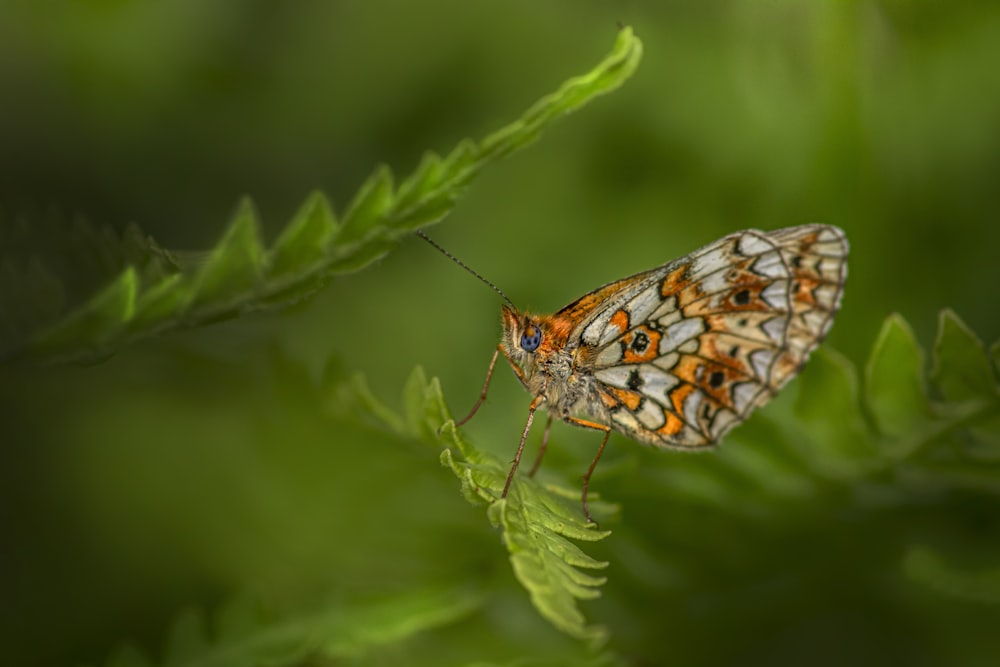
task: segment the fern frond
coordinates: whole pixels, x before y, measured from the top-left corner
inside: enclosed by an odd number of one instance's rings
[[[571,636],[598,645],[607,637],[602,627],[588,626],[577,604],[578,600],[596,598],[606,579],[586,573],[582,569],[604,569],[608,563],[593,559],[569,540],[598,541],[611,534],[586,522],[579,502],[579,490],[540,482],[522,475],[515,479],[506,499],[500,498],[509,468],[495,457],[477,448],[458,433],[447,407],[437,379],[428,380],[419,366],[412,373],[404,391],[405,416],[399,416],[373,396],[361,376],[355,379],[350,390],[356,405],[398,434],[444,445],[440,461],[460,479],[463,496],[474,505],[486,505],[490,522],[499,529],[516,577],[528,592],[536,609],[555,626]],[[592,495],[590,505],[595,514],[608,517],[616,509]]]
[[[585,573],[581,569],[604,569],[609,563],[591,558],[569,540],[598,541],[610,535],[610,531],[599,530],[584,519],[577,490],[541,483],[525,476],[515,478],[507,498],[500,498],[508,470],[498,459],[475,448],[459,435],[452,422],[448,422],[442,431],[443,441],[452,443],[441,454],[442,464],[451,469],[461,482],[463,495],[473,504],[487,504],[490,523],[500,528],[516,578],[529,593],[533,604],[540,613],[563,632],[597,646],[608,637],[605,628],[588,625],[576,601],[598,597],[606,578]],[[605,515],[610,509],[606,504],[592,501],[590,505]]]
[[[20,353],[42,361],[72,361],[105,356],[130,341],[182,326],[196,326],[258,309],[291,303],[311,295],[335,275],[360,270],[393,249],[400,240],[415,229],[438,222],[449,213],[469,182],[488,164],[534,142],[549,123],[622,84],[635,70],[641,55],[641,44],[628,28],[621,29],[612,52],[589,73],[566,81],[556,92],[544,97],[529,108],[521,118],[476,143],[465,139],[445,158],[428,152],[414,172],[395,188],[392,172],[383,165],[362,185],[339,221],[324,195],[314,192],[270,248],[262,243],[259,222],[249,199],[242,200],[230,225],[206,261],[182,267],[180,271],[143,281],[136,266],[130,263],[85,303],[59,320],[0,351],[0,358]]]

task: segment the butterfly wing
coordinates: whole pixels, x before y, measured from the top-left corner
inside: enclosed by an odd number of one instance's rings
[[[662,267],[607,285],[564,308],[551,319],[576,325],[565,334],[568,341],[580,341],[575,365],[580,372],[593,374],[596,400],[606,409],[614,428],[639,441],[664,447],[699,448],[713,444],[795,375],[829,329],[839,304],[846,275],[847,241],[841,229],[824,225],[806,225],[767,232],[751,230],[735,233]]]

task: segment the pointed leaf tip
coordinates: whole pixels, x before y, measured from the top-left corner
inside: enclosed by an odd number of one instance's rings
[[[876,424],[883,433],[892,437],[901,437],[920,428],[930,414],[923,373],[924,355],[908,323],[898,313],[887,318],[874,344],[866,369],[866,400]]]
[[[302,205],[276,242],[271,252],[270,276],[284,276],[289,274],[306,272],[327,257],[330,244],[338,228],[330,202],[322,192],[314,192]]]
[[[36,337],[31,346],[37,351],[57,356],[69,350],[84,351],[102,346],[110,341],[125,328],[135,315],[137,295],[139,290],[139,277],[134,267],[129,266],[110,284],[51,329]]]
[[[641,58],[642,46],[629,27],[619,30],[613,50],[595,67],[585,74],[566,80],[557,91],[540,99],[519,119],[485,138],[480,145],[480,158],[490,160],[503,156],[528,145],[537,140],[545,126],[557,118],[577,110],[595,98],[616,89],[626,81],[636,69]]]
[[[940,313],[936,340],[933,355],[932,381],[945,400],[958,401],[980,398],[997,399],[996,379],[989,356],[982,342],[952,310],[946,309]]]
[[[243,197],[230,225],[208,259],[195,276],[190,295],[192,306],[207,305],[217,309],[232,299],[243,297],[260,283],[264,270],[265,254],[260,241],[260,225],[251,200]]]
[[[380,165],[361,187],[347,208],[342,218],[342,225],[336,239],[339,244],[348,244],[365,239],[370,234],[380,229],[380,223],[384,224],[384,219],[393,205],[394,197],[393,174],[386,165]]]

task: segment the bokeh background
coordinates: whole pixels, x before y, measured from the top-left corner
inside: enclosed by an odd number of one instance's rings
[[[823,221],[845,228],[852,245],[848,291],[828,344],[861,365],[886,314],[900,312],[929,346],[939,309],[950,306],[988,343],[1000,338],[1000,5],[990,2],[813,1],[647,2],[392,0],[325,2],[91,0],[72,2],[0,2],[0,205],[7,216],[86,220],[118,229],[133,221],[168,249],[201,250],[217,242],[240,196],[251,194],[272,240],[313,188],[327,192],[339,211],[379,162],[404,177],[427,149],[446,152],[464,137],[482,137],[517,117],[532,101],[594,65],[610,48],[619,22],[633,26],[645,47],[643,62],[625,87],[560,122],[535,146],[488,168],[432,236],[526,308],[550,312],[603,283],[662,263],[733,231]],[[142,342],[95,366],[0,371],[1,661],[16,665],[101,663],[118,642],[131,639],[155,656],[177,611],[192,604],[209,609],[239,590],[291,608],[332,598],[352,601],[447,581],[487,581],[493,597],[474,617],[378,657],[383,664],[459,664],[530,657],[571,661],[584,650],[543,622],[525,599],[481,510],[467,505],[433,451],[347,421],[330,422],[314,383],[330,366],[366,373],[376,393],[394,402],[410,369],[419,364],[442,379],[445,395],[460,414],[474,401],[499,332],[499,301],[493,293],[415,238],[370,268],[339,280],[306,304]],[[997,664],[1000,652],[995,609],[913,591],[882,571],[900,555],[888,547],[868,550],[829,496],[822,511],[785,526],[771,516],[766,543],[755,545],[754,519],[697,524],[697,510],[672,523],[668,509],[640,493],[596,552],[612,561],[604,598],[584,610],[612,631],[611,649],[631,664]],[[505,371],[468,432],[485,447],[509,457],[524,419],[527,397]],[[677,454],[649,453],[615,436],[605,496],[626,488],[629,466],[672,467]],[[549,464],[572,479],[592,455],[589,435],[556,425]],[[697,573],[676,564],[668,549],[672,541],[701,544]],[[981,507],[972,509],[980,534],[996,526]]]

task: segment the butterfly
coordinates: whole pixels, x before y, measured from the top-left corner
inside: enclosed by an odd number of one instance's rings
[[[613,430],[644,444],[663,448],[701,450],[711,447],[793,378],[828,332],[840,304],[847,268],[848,243],[842,230],[834,226],[811,224],[765,232],[754,230],[736,232],[662,266],[604,285],[545,317],[521,311],[495,286],[473,272],[508,301],[502,307],[503,336],[492,358],[479,399],[458,427],[473,417],[485,399],[497,360],[501,354],[532,398],[523,432],[501,497],[507,497],[537,410],[545,408],[550,414],[531,476],[535,473],[544,454],[553,416],[574,425],[604,433],[601,444],[583,479],[581,500],[587,521],[593,522],[587,500],[589,482]],[[471,270],[424,235],[427,240],[466,269]]]

